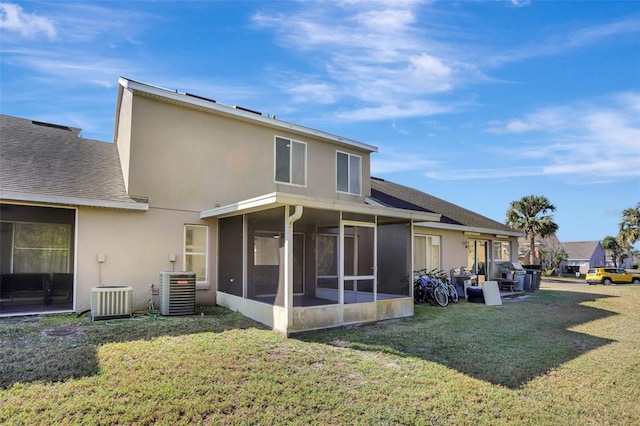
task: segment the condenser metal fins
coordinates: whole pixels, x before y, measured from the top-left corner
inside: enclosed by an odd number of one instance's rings
[[[160,295],[161,297],[160,310],[161,315],[191,315],[195,314],[195,295],[196,277],[195,272],[175,272],[160,272]]]

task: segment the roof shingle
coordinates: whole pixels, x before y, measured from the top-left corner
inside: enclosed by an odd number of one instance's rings
[[[0,189],[6,191],[47,196],[68,197],[130,203],[136,203],[126,192],[117,149],[113,143],[84,139],[79,137],[80,129],[46,123],[4,115],[0,115]]]
[[[488,229],[507,232],[512,232],[515,230],[506,225],[441,199],[415,189],[378,178],[371,177],[371,198],[382,204],[387,206],[413,210],[431,212],[441,214],[441,223]]]

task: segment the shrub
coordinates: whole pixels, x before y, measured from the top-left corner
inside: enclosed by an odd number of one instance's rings
[[[523,265],[523,268],[527,269],[538,270],[542,270],[542,266],[538,264],[539,265]]]

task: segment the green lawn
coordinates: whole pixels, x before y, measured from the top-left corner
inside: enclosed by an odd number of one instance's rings
[[[463,302],[444,308],[417,305],[415,318],[359,327],[303,334],[287,339],[233,312],[220,308],[207,308],[203,316],[90,323],[74,316],[49,316],[33,322],[0,321],[0,424],[50,425],[71,424],[367,424],[416,424],[621,425],[640,424],[640,286],[592,286],[543,283],[541,290],[518,299],[506,300],[501,308]]]

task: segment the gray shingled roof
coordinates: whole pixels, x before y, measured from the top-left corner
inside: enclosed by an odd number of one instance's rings
[[[46,123],[4,115],[0,115],[0,191],[45,196],[86,199],[125,203],[137,203],[126,192],[116,144],[79,138],[80,129]]]
[[[590,260],[596,250],[597,247],[600,242],[598,241],[582,241],[578,242],[564,242],[561,244],[568,256],[568,260]]]
[[[446,201],[415,189],[377,178],[371,177],[371,198],[385,206],[401,208],[411,210],[423,211],[437,213],[442,215],[440,222],[450,224],[478,228],[490,229],[496,231],[513,232],[514,230],[506,225]]]

